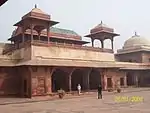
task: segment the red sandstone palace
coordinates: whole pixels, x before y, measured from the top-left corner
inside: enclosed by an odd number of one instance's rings
[[[59,23],[51,19],[51,16],[47,14],[35,6],[30,12],[23,16],[21,20],[15,24],[16,28],[13,32],[11,37],[8,40],[12,43],[1,43],[0,46],[0,95],[15,95],[19,97],[30,97],[41,95],[46,95],[54,93],[61,88],[67,92],[76,91],[77,84],[81,84],[83,91],[87,91],[96,89],[99,84],[102,84],[103,89],[106,90],[109,88],[115,89],[117,83],[122,87],[135,86],[148,86],[150,83],[149,71],[150,67],[149,65],[150,59],[150,41],[136,34],[126,41],[122,49],[118,50],[116,55],[114,52],[114,38],[120,34],[114,33],[114,29],[107,26],[101,22],[101,23],[91,30],[91,32],[85,36],[91,38],[92,46],[85,46],[88,42],[82,40],[80,35],[75,32],[71,30],[62,29],[54,27],[53,26]],[[104,40],[109,39],[111,40],[111,49],[106,49],[104,45]],[[101,42],[101,47],[94,47],[94,42],[95,38]]]

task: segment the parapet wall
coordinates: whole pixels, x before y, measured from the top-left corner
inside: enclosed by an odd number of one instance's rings
[[[50,59],[54,58],[61,59],[72,59],[76,60],[74,59],[83,60],[88,60],[105,61],[115,61],[114,54],[112,53],[102,52],[90,50],[82,49],[70,48],[66,47],[52,46],[46,47],[42,46],[38,46],[32,45],[32,58],[30,59]]]

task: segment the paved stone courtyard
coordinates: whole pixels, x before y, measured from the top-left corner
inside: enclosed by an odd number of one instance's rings
[[[50,101],[45,101],[29,103],[15,104],[1,105],[0,108],[0,113],[150,113],[150,99],[149,94],[150,96],[150,91],[140,91],[136,92],[122,93],[119,94],[115,93],[111,95],[104,95],[104,97],[102,100],[98,100],[95,93],[89,96],[85,97],[69,99],[58,100]],[[145,99],[144,100],[143,102],[115,102],[115,97],[117,96],[132,96],[141,96]]]

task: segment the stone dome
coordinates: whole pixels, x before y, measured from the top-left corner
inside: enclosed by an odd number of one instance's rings
[[[147,39],[138,35],[135,33],[135,35],[130,38],[129,39],[125,41],[123,48],[124,49],[126,49],[136,47],[149,46],[150,46],[150,40]]]

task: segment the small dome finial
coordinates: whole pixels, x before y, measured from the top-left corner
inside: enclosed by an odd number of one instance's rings
[[[131,37],[139,37],[139,36],[135,30],[134,34],[135,35]]]
[[[103,24],[102,20],[101,19],[101,24]]]
[[[35,4],[35,8],[37,8],[37,4]]]
[[[135,36],[137,36],[137,32],[135,30]]]

